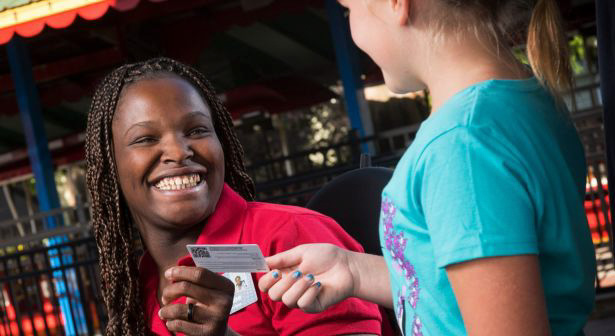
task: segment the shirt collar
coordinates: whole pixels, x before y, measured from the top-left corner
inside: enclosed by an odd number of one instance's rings
[[[247,202],[237,193],[225,183],[221,195],[214,212],[208,219],[201,234],[198,238],[196,244],[234,244],[238,243],[240,238],[243,227],[241,221],[243,214],[247,208]]]

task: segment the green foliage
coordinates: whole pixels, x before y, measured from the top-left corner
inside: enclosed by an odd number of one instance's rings
[[[570,62],[574,75],[579,75],[585,73],[587,70],[587,53],[584,44],[583,36],[579,34],[574,34],[571,39],[570,37],[569,44]],[[513,47],[513,53],[517,60],[523,64],[528,65],[530,64],[525,45],[521,46]],[[590,41],[591,37],[587,39]]]
[[[572,39],[569,40],[569,44],[570,60],[571,65],[574,75],[578,75],[584,73],[586,70],[586,53],[583,41],[583,37],[579,34],[575,34]]]
[[[516,59],[520,62],[525,65],[529,65],[529,59],[527,55],[525,46],[519,46],[513,48],[513,53]]]

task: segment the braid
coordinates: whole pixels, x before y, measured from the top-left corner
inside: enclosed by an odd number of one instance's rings
[[[91,195],[92,227],[100,258],[101,288],[109,319],[105,335],[143,335],[147,333],[145,323],[138,276],[137,244],[129,211],[121,192],[113,153],[112,122],[116,107],[123,91],[128,85],[144,79],[176,75],[188,81],[201,93],[211,110],[215,131],[221,143],[225,157],[225,181],[248,201],[254,198],[254,184],[246,172],[243,157],[243,150],[234,131],[231,116],[218,98],[211,85],[203,75],[193,68],[167,58],[157,58],[144,62],[125,65],[110,73],[101,83],[95,91],[88,116],[86,139],[87,186]]]
[[[92,223],[100,258],[102,295],[106,305],[109,319],[106,331],[106,335],[145,335],[144,317],[139,305],[140,299],[137,263],[134,258],[134,241],[130,223],[130,217],[122,203],[112,150],[112,139],[111,122],[117,101],[120,95],[121,83],[126,72],[124,66],[106,77],[95,92],[89,114],[86,136],[87,185],[91,194]]]

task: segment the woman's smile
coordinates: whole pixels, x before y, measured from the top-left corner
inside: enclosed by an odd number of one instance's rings
[[[190,175],[185,175],[165,177],[155,184],[156,188],[163,191],[176,191],[189,190],[194,188],[202,182],[199,174],[188,174]]]
[[[171,202],[189,201],[189,200],[197,198],[198,194],[207,192],[207,183],[205,180],[201,180],[198,176],[190,178],[185,175],[184,176],[180,176],[165,178],[165,181],[151,187],[155,192],[164,197],[166,201]],[[174,182],[175,180],[183,180],[188,182]]]
[[[193,168],[187,167],[185,168],[174,169],[162,172],[152,179],[149,183],[153,188],[159,191],[164,192],[169,195],[178,194],[189,192],[196,192],[198,189],[206,186],[207,170],[202,168]]]

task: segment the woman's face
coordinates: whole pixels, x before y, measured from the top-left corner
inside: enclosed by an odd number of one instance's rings
[[[132,215],[141,228],[153,225],[166,229],[189,228],[207,218],[214,210],[220,196],[224,181],[224,157],[223,150],[215,132],[210,109],[199,93],[189,82],[170,74],[168,77],[138,81],[124,89],[112,122],[113,148],[121,189]]]

